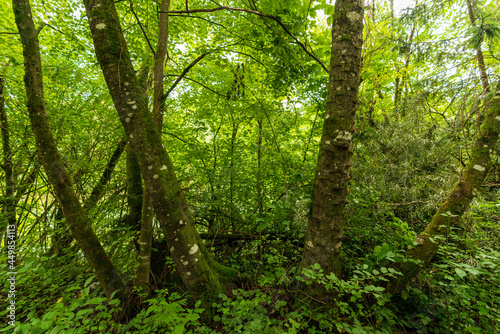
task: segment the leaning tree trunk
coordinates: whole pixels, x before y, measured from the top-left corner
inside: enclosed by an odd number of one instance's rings
[[[193,298],[202,300],[204,308],[211,308],[212,303],[224,290],[220,278],[235,275],[235,271],[217,265],[203,246],[179,183],[175,174],[172,162],[163,145],[159,134],[155,126],[132,65],[113,0],[84,0],[88,19],[94,42],[95,52],[111,95],[123,126],[137,157],[143,177],[157,217],[162,228],[177,270]]]
[[[308,224],[307,236],[301,265],[301,269],[308,268],[316,263],[320,264],[326,275],[332,272],[339,277],[341,270],[341,248],[345,218],[345,208],[347,201],[349,173],[353,153],[352,142],[352,134],[354,130],[354,118],[358,103],[358,89],[360,84],[362,36],[363,32],[363,0],[337,0],[333,17],[332,38],[332,52],[330,64],[330,72],[324,123],[313,189],[313,198],[312,209]]]
[[[29,0],[13,0],[13,8],[23,48],[25,71],[24,79],[27,93],[27,107],[31,124],[40,158],[50,183],[54,190],[57,199],[61,206],[68,225],[73,235],[98,279],[105,294],[110,298],[114,291],[122,292],[124,287],[119,275],[108,258],[92,229],[89,221],[76,195],[63,162],[57,150],[53,136],[49,126],[49,122],[45,107],[42,76],[42,68],[37,33],[33,21]]]
[[[441,245],[446,239],[451,228],[457,226],[461,216],[468,207],[473,198],[477,195],[486,176],[491,166],[491,154],[495,149],[500,130],[500,81],[494,95],[487,103],[488,112],[481,126],[471,152],[470,158],[463,173],[445,202],[440,207],[435,215],[422,234],[416,238],[416,246],[408,251],[406,256],[409,260],[397,264],[395,268],[403,274],[388,283],[386,291],[392,294],[397,294],[414,278],[418,275],[422,268],[429,264]]]

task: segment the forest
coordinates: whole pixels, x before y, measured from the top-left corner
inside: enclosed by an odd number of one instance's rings
[[[308,333],[500,333],[500,53],[500,5],[498,0],[11,0],[0,4],[0,288],[0,333]]]

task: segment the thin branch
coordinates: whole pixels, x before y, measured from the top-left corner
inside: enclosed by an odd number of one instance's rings
[[[184,79],[192,81],[198,84],[204,88],[224,98],[228,97],[224,95],[203,84],[196,80],[189,77],[184,77]],[[178,77],[181,75],[175,75],[171,74],[173,75],[166,75],[166,77]]]
[[[156,53],[141,23],[137,15],[134,10],[132,1],[130,1],[130,8],[145,38],[152,52],[154,57],[156,57]]]
[[[163,100],[166,100],[171,92],[172,92],[179,83],[187,74],[190,70],[193,67],[202,59],[213,51],[209,51],[204,53],[197,58],[193,61],[186,67],[178,78],[169,89],[163,96]]]
[[[282,23],[280,19],[272,15],[266,14],[253,10],[242,8],[237,8],[225,6],[215,7],[217,8],[203,9],[198,9],[179,11],[169,11],[168,14],[183,14],[214,12],[223,10],[238,11],[257,15],[257,16],[269,18],[277,22],[292,39],[311,57],[316,60],[327,73],[329,73],[329,71],[324,63],[312,52],[308,50],[306,46],[295,37],[287,27]]]

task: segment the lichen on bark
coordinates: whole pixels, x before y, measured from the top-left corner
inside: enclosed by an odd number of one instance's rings
[[[320,264],[326,274],[333,273],[339,277],[341,269],[341,248],[345,218],[345,208],[347,201],[349,173],[353,153],[352,142],[352,134],[354,130],[354,119],[358,103],[358,89],[360,84],[361,62],[361,54],[364,12],[362,3],[357,0],[337,0],[335,6],[332,27],[332,54],[330,62],[330,70],[324,122],[313,189],[313,198],[301,268],[308,268],[316,263]]]

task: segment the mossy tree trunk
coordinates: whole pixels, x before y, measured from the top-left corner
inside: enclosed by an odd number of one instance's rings
[[[27,107],[32,128],[34,134],[38,152],[49,181],[53,188],[57,199],[60,204],[72,234],[97,277],[105,293],[109,298],[114,291],[122,292],[124,287],[119,275],[108,258],[92,229],[89,221],[78,199],[70,181],[66,168],[57,150],[53,136],[49,126],[49,122],[45,107],[42,74],[42,68],[37,33],[33,21],[29,0],[13,0],[13,9],[23,48],[25,71],[24,79],[27,93]]]
[[[394,267],[403,274],[388,283],[386,291],[392,294],[397,294],[414,278],[419,274],[422,269],[429,264],[441,245],[446,239],[452,227],[457,226],[461,216],[468,207],[473,198],[477,195],[486,176],[491,166],[491,154],[495,148],[498,140],[500,129],[500,81],[494,95],[487,103],[488,112],[480,128],[470,155],[470,158],[463,173],[446,200],[440,207],[435,215],[424,231],[416,240],[416,246],[407,252],[408,261],[399,263]]]
[[[9,230],[9,235],[14,237],[14,241],[17,234],[16,217],[16,209],[15,186],[13,166],[12,156],[12,152],[10,144],[10,133],[6,110],[5,111],[4,87],[5,79],[0,76],[0,122],[2,141],[3,161],[2,168],[5,174],[5,191],[3,196],[1,212],[2,216],[0,220],[0,243],[6,230]],[[5,239],[5,245],[7,245],[7,239]]]
[[[177,269],[185,285],[194,299],[201,299],[205,308],[211,308],[211,303],[224,289],[220,279],[224,276],[236,275],[234,271],[226,270],[215,263],[203,246],[179,183],[175,174],[172,162],[164,147],[149,110],[132,65],[115,6],[113,0],[83,0],[94,42],[95,52],[111,95],[123,126],[135,153],[158,220],[163,231]]]
[[[352,140],[354,129],[354,118],[358,103],[358,91],[360,83],[362,38],[363,30],[363,17],[364,13],[362,0],[337,0],[333,17],[332,38],[332,50],[329,81],[323,130],[320,145],[313,191],[312,209],[308,224],[308,228],[301,266],[302,270],[318,263],[326,274],[331,273],[339,276],[341,271],[341,248],[345,218],[345,208],[347,201],[349,173],[353,153]]]
[[[122,139],[118,144],[101,176],[99,180],[92,190],[89,197],[83,202],[83,209],[88,214],[96,207],[100,199],[104,196],[106,187],[110,180],[114,170],[127,144],[127,140]],[[57,254],[59,255],[70,254],[70,248],[73,238],[66,224],[62,221],[63,215],[61,208],[58,206],[55,216],[56,233],[52,236],[52,245],[48,252],[50,254]]]
[[[476,50],[476,57],[480,71],[480,77],[482,84],[483,88],[483,92],[486,94],[490,92],[490,86],[487,73],[483,55],[480,45]],[[475,26],[475,17],[471,1],[470,0],[466,0],[466,1],[468,12],[469,17],[472,28],[473,27]]]

